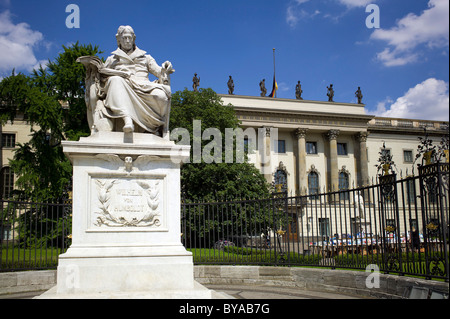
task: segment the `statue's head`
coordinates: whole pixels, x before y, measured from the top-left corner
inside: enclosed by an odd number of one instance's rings
[[[118,47],[125,51],[129,51],[136,48],[135,42],[136,36],[134,31],[132,27],[130,26],[120,26],[116,35],[117,43],[118,43]]]

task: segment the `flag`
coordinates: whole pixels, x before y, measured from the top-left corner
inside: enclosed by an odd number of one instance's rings
[[[273,84],[273,88],[271,94],[268,96],[273,98],[274,97],[275,97],[276,92],[278,89],[278,87],[275,76],[274,77]]]

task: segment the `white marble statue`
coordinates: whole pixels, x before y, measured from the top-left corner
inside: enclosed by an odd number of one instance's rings
[[[168,125],[170,114],[170,102],[171,98],[170,75],[175,71],[169,61],[164,62],[161,67],[156,63],[155,59],[136,46],[135,41],[136,37],[133,28],[129,26],[120,26],[116,35],[118,47],[104,63],[97,57],[90,56],[86,57],[80,57],[77,61],[85,65],[87,69],[86,78],[86,102],[88,109],[88,120],[92,132],[103,131],[117,131],[122,130],[126,133],[137,132],[148,132],[163,136],[168,133]],[[149,73],[158,78],[152,83],[149,79]],[[120,118],[124,121],[115,121]]]

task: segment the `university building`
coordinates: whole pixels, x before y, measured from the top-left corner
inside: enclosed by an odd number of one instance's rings
[[[417,171],[415,160],[419,143],[419,137],[425,137],[425,129],[433,143],[438,145],[443,135],[447,134],[448,122],[390,118],[382,118],[367,114],[363,104],[299,100],[231,95],[221,95],[224,105],[233,104],[243,129],[252,128],[260,135],[253,142],[249,136],[247,142],[251,149],[262,150],[249,153],[250,161],[263,172],[269,183],[280,184],[275,178],[281,178],[284,190],[293,195],[306,195],[359,187],[375,183],[378,175],[383,172],[377,170],[378,160],[381,152],[389,152],[393,157],[397,174],[405,177]]]
[[[229,95],[221,95],[224,105],[232,104],[241,122],[242,128],[257,132],[257,136],[249,136],[246,141],[249,151],[249,159],[278,191],[287,191],[289,198],[287,212],[290,217],[289,225],[283,226],[289,240],[305,242],[322,238],[331,238],[336,233],[342,236],[364,232],[380,237],[387,227],[394,227],[397,236],[402,236],[402,241],[408,241],[406,237],[414,227],[423,233],[426,224],[440,219],[440,214],[435,212],[437,201],[428,197],[423,204],[419,198],[418,162],[422,164],[423,155],[416,160],[420,138],[427,136],[437,146],[448,132],[448,122],[378,117],[367,114],[363,104],[314,101]],[[397,174],[396,180],[406,180],[398,185],[397,208],[380,193],[378,177],[384,174],[379,161],[381,154],[390,154],[394,163],[391,171]],[[429,216],[422,217],[424,205],[434,210]],[[384,204],[382,220],[379,219],[380,203]],[[444,196],[444,205],[448,208],[448,196]],[[445,161],[449,162],[447,150]]]

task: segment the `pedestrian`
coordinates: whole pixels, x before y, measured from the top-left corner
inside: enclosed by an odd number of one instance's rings
[[[416,250],[420,252],[420,238],[419,233],[415,227],[412,227],[411,238],[411,242],[413,251],[417,251]]]

